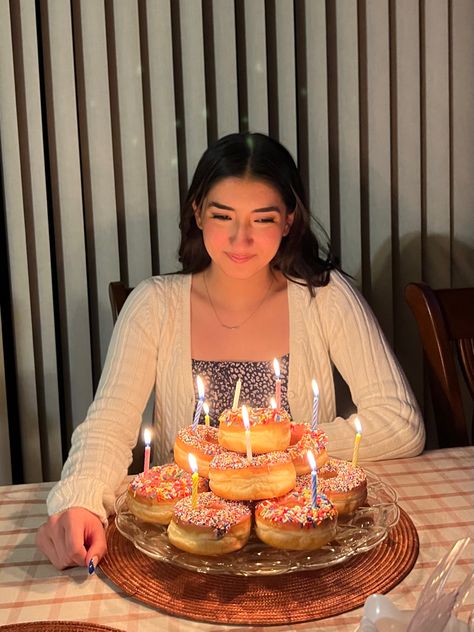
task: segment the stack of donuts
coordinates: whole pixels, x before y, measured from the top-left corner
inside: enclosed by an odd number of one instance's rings
[[[273,547],[292,550],[315,550],[335,538],[338,517],[348,515],[366,501],[367,485],[364,470],[350,463],[329,457],[327,450],[327,437],[321,429],[312,430],[306,423],[293,423],[284,409],[266,408],[248,408],[248,424],[246,429],[242,416],[242,408],[223,411],[217,428],[205,425],[189,426],[178,432],[174,447],[175,463],[154,467],[134,478],[128,489],[129,510],[143,521],[167,524],[170,543],[185,551],[203,555],[218,555],[241,549],[247,542],[254,524],[254,532],[262,541]],[[308,449],[312,452],[318,468],[318,482],[316,500],[311,489],[311,469],[307,456]],[[196,458],[198,475],[197,496],[192,500],[192,471],[188,458],[191,453]]]

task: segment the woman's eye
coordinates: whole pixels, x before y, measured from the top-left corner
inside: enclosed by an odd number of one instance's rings
[[[214,219],[221,220],[229,220],[231,219],[229,215],[217,213],[213,213],[211,217]]]
[[[267,217],[265,218],[261,218],[257,220],[256,219],[256,223],[264,223],[262,224],[269,223],[275,223],[275,218],[271,217]]]

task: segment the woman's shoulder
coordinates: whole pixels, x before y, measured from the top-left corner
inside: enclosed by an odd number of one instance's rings
[[[191,275],[177,274],[155,275],[147,278],[138,283],[132,291],[126,302],[124,307],[129,314],[141,313],[145,310],[156,316],[160,315],[163,316],[167,310],[185,300],[186,294],[189,290],[191,281]]]
[[[191,275],[178,273],[171,273],[173,274],[154,275],[143,280],[137,285],[133,291],[135,293],[153,293],[157,294],[166,293],[178,293],[189,288],[191,280]]]
[[[321,305],[328,301],[342,300],[342,301],[355,299],[361,295],[344,273],[334,269],[329,272],[327,283],[324,285],[314,287],[314,296],[311,296],[305,281],[301,279],[294,279],[290,280],[289,285],[290,291],[294,299],[305,304]]]

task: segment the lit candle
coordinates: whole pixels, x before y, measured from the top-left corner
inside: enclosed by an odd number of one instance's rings
[[[192,471],[192,494],[191,498],[192,508],[196,508],[197,504],[198,485],[198,481],[199,477],[196,457],[192,453],[188,453],[188,460],[190,467]]]
[[[150,457],[151,449],[150,445],[151,441],[151,433],[149,429],[145,429],[144,432],[144,440],[145,444],[144,457],[144,470],[145,474],[149,469],[150,465]]]
[[[197,382],[198,396],[199,398],[197,403],[193,422],[192,429],[195,430],[199,422],[200,416],[202,411],[204,399],[204,386],[201,377],[197,375],[196,384]]]
[[[311,474],[311,484],[312,506],[314,510],[317,506],[317,475],[316,462],[313,454],[309,449],[307,452],[307,457],[312,471]]]
[[[239,403],[240,394],[241,388],[241,378],[238,378],[237,382],[236,383],[233,402],[232,409],[235,412],[237,410]]]
[[[203,408],[205,415],[205,425],[208,426],[210,425],[209,408],[209,406],[207,402],[204,402],[203,407]]]
[[[358,461],[358,457],[359,447],[361,439],[362,427],[358,417],[356,417],[354,423],[356,431],[355,441],[354,446],[352,461],[352,466],[355,467]]]
[[[242,417],[245,428],[245,436],[246,446],[247,458],[250,463],[252,460],[251,437],[250,432],[250,423],[247,408],[244,404],[242,407]]]
[[[313,378],[312,382],[313,396],[312,420],[311,427],[311,431],[315,431],[318,423],[318,419],[319,397],[319,389],[316,381]]]
[[[281,389],[280,368],[279,363],[276,357],[273,361],[274,370],[275,374],[275,395],[276,407],[280,409],[281,403]]]

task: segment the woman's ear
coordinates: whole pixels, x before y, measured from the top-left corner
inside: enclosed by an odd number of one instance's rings
[[[287,213],[287,214],[283,231],[283,236],[287,236],[290,231],[293,222],[294,220],[295,212],[294,210],[291,212]]]
[[[196,223],[198,227],[198,228],[202,230],[202,224],[200,208],[193,202],[192,205]]]

